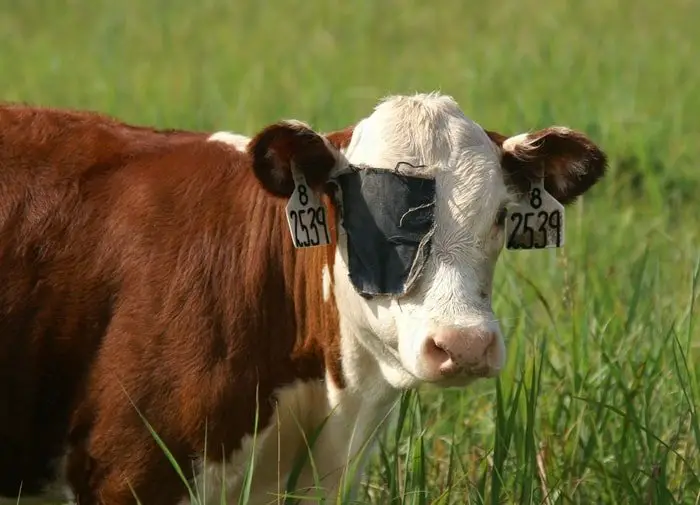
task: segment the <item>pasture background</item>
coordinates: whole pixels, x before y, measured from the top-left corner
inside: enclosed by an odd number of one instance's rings
[[[511,134],[559,123],[588,132],[610,155],[610,172],[597,187],[568,212],[567,246],[559,252],[504,252],[497,270],[493,301],[509,341],[509,363],[501,378],[461,391],[422,391],[407,398],[412,407],[397,438],[390,432],[368,470],[362,503],[532,503],[623,504],[700,502],[700,383],[700,325],[692,323],[700,265],[699,214],[700,168],[700,2],[689,0],[634,2],[630,0],[530,0],[489,2],[397,0],[326,2],[319,0],[242,1],[186,0],[0,0],[0,100],[95,109],[135,122],[170,127],[249,132],[285,116],[299,118],[324,131],[343,127],[367,114],[382,95],[438,89],[455,97],[468,115],[487,128]]]

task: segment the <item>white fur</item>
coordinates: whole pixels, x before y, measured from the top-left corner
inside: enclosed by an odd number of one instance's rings
[[[202,504],[218,504],[223,490],[227,503],[238,503],[246,469],[253,454],[253,476],[250,499],[250,505],[274,503],[284,491],[289,474],[299,451],[304,451],[308,455],[309,438],[326,417],[330,416],[312,449],[310,458],[317,472],[318,482],[314,476],[311,465],[306,465],[295,486],[297,495],[306,493],[309,499],[301,505],[315,503],[316,483],[320,484],[320,492],[327,496],[335,496],[346,478],[353,489],[362,474],[361,468],[353,478],[343,473],[364,443],[371,439],[370,435],[390,409],[395,395],[384,387],[384,395],[378,391],[362,398],[335,387],[328,377],[326,381],[298,382],[278,390],[276,408],[269,425],[259,432],[255,440],[250,436],[246,436],[240,449],[230,456],[224,464],[209,463],[201,467],[194,484]],[[190,505],[190,500],[185,498],[180,505]]]
[[[324,265],[322,271],[322,278],[323,298],[327,303],[330,299],[331,290],[332,282],[330,272],[328,265]]]
[[[502,145],[503,150],[510,152],[514,152],[517,147],[526,148],[530,148],[532,139],[530,138],[528,133],[522,133],[517,135],[510,137],[505,140]]]
[[[246,151],[247,146],[251,139],[249,137],[239,134],[229,132],[225,131],[220,131],[211,135],[208,139],[208,141],[215,142],[221,142],[230,145],[234,147],[240,151]]]

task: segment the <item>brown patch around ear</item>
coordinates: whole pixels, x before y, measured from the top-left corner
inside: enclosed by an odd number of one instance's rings
[[[508,138],[506,135],[500,134],[500,133],[488,130],[485,130],[486,133],[492,141],[500,147],[501,147],[504,141]]]
[[[335,147],[340,150],[347,147],[351,141],[355,126],[356,125],[352,125],[347,128],[329,133],[325,135],[329,142]]]
[[[524,193],[529,189],[530,183],[544,176],[545,189],[555,198],[564,205],[570,204],[579,196],[585,193],[603,177],[607,167],[607,157],[603,151],[582,133],[561,127],[551,127],[532,133],[509,137],[493,132],[487,131],[488,136],[503,149],[502,165],[508,182]]]
[[[336,155],[323,137],[301,122],[283,121],[266,127],[251,140],[247,149],[253,159],[253,171],[263,187],[272,194],[279,197],[290,197],[295,187],[291,170],[293,165],[305,178],[307,183],[314,190],[321,191],[331,171],[337,163]]]

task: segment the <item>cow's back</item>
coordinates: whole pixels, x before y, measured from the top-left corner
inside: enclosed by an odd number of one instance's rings
[[[129,190],[128,173],[142,159],[147,166],[149,157],[159,156],[179,143],[190,142],[199,135],[172,131],[157,132],[146,128],[130,127],[98,114],[7,106],[0,109],[0,495],[16,495],[22,480],[22,495],[35,494],[50,478],[66,446],[71,409],[80,399],[90,364],[109,322],[120,283],[118,250],[124,237],[114,231],[119,225],[115,208]]]

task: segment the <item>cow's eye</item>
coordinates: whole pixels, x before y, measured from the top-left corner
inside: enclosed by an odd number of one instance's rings
[[[507,209],[504,207],[499,210],[496,216],[496,225],[499,227],[503,227],[505,223],[505,221],[507,214]]]

